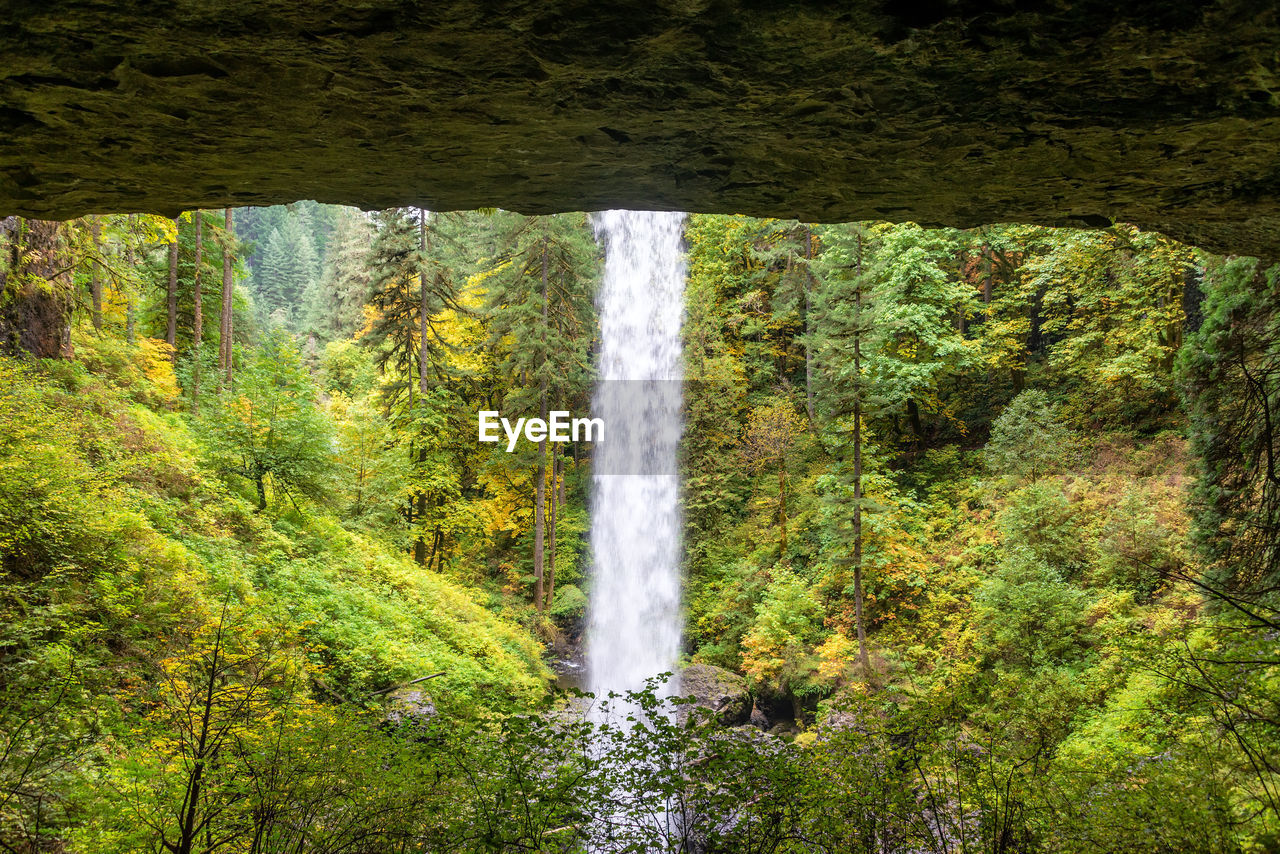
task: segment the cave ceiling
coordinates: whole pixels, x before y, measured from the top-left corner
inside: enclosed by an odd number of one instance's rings
[[[753,2],[704,0],[479,2],[219,0],[0,0],[0,213],[61,220],[93,211],[177,211],[309,199],[374,208],[411,204],[443,209],[497,206],[529,213],[622,207],[741,213],[829,221],[880,219],[963,226],[1000,222],[1101,226],[1118,219],[1220,251],[1280,257],[1280,29],[1275,2],[1039,2]]]

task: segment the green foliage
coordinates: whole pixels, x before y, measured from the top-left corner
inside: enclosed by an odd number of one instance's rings
[[[297,329],[304,294],[313,289],[319,273],[319,260],[310,239],[297,218],[289,217],[281,227],[273,228],[267,236],[259,267],[255,270],[256,298],[261,315],[271,322],[289,329]]]
[[[1179,369],[1191,422],[1190,436],[1200,464],[1200,477],[1195,489],[1196,537],[1214,584],[1242,591],[1276,591],[1280,586],[1280,483],[1275,413],[1280,409],[1280,335],[1276,331],[1280,313],[1280,265],[1265,270],[1254,259],[1233,259],[1212,268],[1211,286],[1203,306],[1204,322],[1182,353]]]
[[[524,217],[506,215],[498,249],[501,265],[485,280],[488,345],[504,355],[498,367],[512,380],[508,405],[515,411],[533,412],[553,405],[557,408],[582,402],[588,392],[593,372],[587,355],[595,336],[594,296],[597,250],[583,217],[558,216]]]
[[[748,677],[768,685],[775,686],[785,693],[789,690],[801,695],[812,692],[816,687],[810,681],[817,664],[812,652],[821,638],[821,606],[807,583],[786,569],[778,569],[766,588],[762,600],[756,609],[755,619],[743,639],[743,667]]]
[[[1009,665],[1027,667],[1060,666],[1076,662],[1087,646],[1085,615],[1087,594],[1069,585],[1060,573],[1028,548],[1011,548],[988,582],[979,590],[975,599],[979,616],[987,628],[984,633],[989,654]]]
[[[254,295],[326,345],[314,360],[280,330],[262,336],[240,316],[235,383],[191,416],[192,344],[193,220],[179,223],[179,360],[153,338],[173,221],[135,215],[63,227],[75,289],[104,285],[103,329],[77,324],[74,360],[0,366],[0,847],[22,851],[258,850],[623,851],[1265,851],[1279,839],[1274,497],[1267,412],[1276,410],[1276,275],[1247,260],[1218,261],[1125,225],[1089,232],[995,225],[971,232],[878,224],[817,225],[725,215],[689,218],[683,514],[687,547],[687,653],[750,675],[756,706],[787,738],[727,729],[683,703],[668,717],[657,690],[611,700],[613,720],[539,708],[547,683],[539,635],[576,634],[587,606],[590,452],[561,453],[556,496],[556,594],[546,621],[529,606],[538,458],[475,443],[477,409],[584,408],[592,376],[598,252],[580,215],[359,213],[304,203],[236,214]],[[218,217],[204,221],[205,345],[217,338]],[[869,662],[858,662],[855,567],[861,571]],[[855,408],[862,465],[854,475]]]
[[[315,390],[296,346],[286,333],[276,331],[254,354],[252,360],[240,371],[236,387],[223,393],[216,406],[207,407],[203,427],[209,445],[211,462],[222,473],[245,479],[255,487],[259,510],[267,509],[267,486],[281,497],[296,493],[313,497],[322,496],[324,478],[331,464],[331,442],[329,424],[318,407]]]
[[[573,584],[562,584],[557,587],[555,600],[549,610],[550,616],[561,626],[570,627],[578,625],[585,617],[588,601],[586,594]]]
[[[985,448],[985,457],[988,465],[993,471],[1019,481],[1030,480],[1034,485],[1038,478],[1057,473],[1068,458],[1070,433],[1058,419],[1055,408],[1043,392],[1034,389],[1024,391],[1017,396],[992,423],[990,437]]]
[[[373,226],[367,215],[354,209],[342,209],[337,218],[334,233],[325,256],[321,275],[312,281],[312,287],[303,295],[305,328],[326,342],[340,342],[351,337],[365,325],[364,309],[370,295],[371,283],[366,261],[372,242]]]
[[[1030,485],[1009,495],[1007,505],[996,519],[1007,549],[1025,549],[1039,561],[1070,578],[1075,578],[1091,558],[1087,540],[1081,537],[1082,521],[1059,481],[1050,481]]]
[[[395,447],[394,433],[377,406],[367,398],[352,401],[335,390],[326,409],[334,425],[335,456],[333,492],[342,503],[344,519],[384,531],[393,529],[401,522],[399,503],[408,491],[412,468],[405,454]]]
[[[1121,419],[1148,418],[1172,403],[1169,374],[1182,339],[1185,319],[1184,280],[1193,259],[1190,248],[1153,233],[1122,225],[1100,231],[1072,231],[1051,235],[1041,244],[1044,250],[1029,257],[1023,268],[1028,292],[1036,294],[1041,333],[1047,342],[1047,363],[1057,378],[1078,388],[1079,419],[1095,421],[1105,413]]]
[[[365,259],[371,303],[378,310],[365,341],[376,349],[375,361],[384,378],[383,399],[388,408],[402,405],[411,410],[422,375],[436,381],[446,379],[450,372],[449,343],[438,321],[446,311],[462,309],[458,299],[462,270],[445,259],[456,260],[452,229],[459,224],[458,214],[440,214],[430,217],[426,210],[397,208],[375,214],[376,235]]]

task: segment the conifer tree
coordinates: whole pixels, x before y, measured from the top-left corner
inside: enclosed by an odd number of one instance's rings
[[[192,387],[192,412],[199,413],[201,371],[202,367],[203,311],[203,299],[201,278],[203,259],[203,235],[204,213],[197,209],[194,213],[194,238],[195,242],[192,284],[193,313],[192,330],[193,366]]]
[[[830,227],[822,232],[827,248],[821,260],[822,279],[817,303],[823,333],[818,342],[818,362],[822,370],[823,389],[821,397],[825,415],[834,432],[847,431],[848,446],[837,449],[837,456],[850,451],[851,469],[842,470],[838,493],[848,490],[852,499],[846,502],[840,493],[835,503],[850,513],[833,512],[837,527],[836,540],[848,545],[849,563],[853,572],[855,626],[864,678],[870,671],[865,625],[863,578],[864,446],[864,423],[868,414],[884,406],[885,400],[873,383],[876,353],[884,333],[881,306],[872,290],[866,263],[868,254],[867,233],[861,225]]]
[[[1209,285],[1202,325],[1180,354],[1178,366],[1190,422],[1190,435],[1201,470],[1193,492],[1194,536],[1206,563],[1206,579],[1212,587],[1243,598],[1280,594],[1280,263],[1269,268],[1255,259],[1240,258],[1216,263],[1208,270]]]
[[[302,316],[304,294],[313,289],[318,267],[316,251],[299,217],[287,217],[281,226],[273,229],[267,237],[260,264],[254,278],[256,285],[256,297],[262,317],[292,330],[299,329],[298,319]]]
[[[760,265],[753,278],[759,282],[768,284],[772,293],[773,326],[785,344],[778,348],[779,374],[787,373],[786,362],[794,351],[793,343],[802,349],[805,408],[810,424],[815,420],[815,408],[813,342],[814,331],[812,322],[815,281],[812,263],[819,247],[812,226],[794,221],[767,221],[752,251],[753,260]]]
[[[220,383],[230,386],[233,380],[234,290],[233,263],[235,234],[232,208],[228,207],[224,211],[224,226],[221,238],[222,246],[222,288],[220,322],[220,355],[219,359]]]
[[[367,340],[376,348],[375,361],[386,381],[383,387],[384,403],[390,411],[405,403],[404,413],[411,413],[421,382],[422,371],[419,364],[425,364],[427,375],[442,378],[448,372],[446,355],[449,348],[438,327],[438,318],[447,310],[462,310],[457,300],[459,282],[449,263],[426,251],[421,231],[424,227],[415,208],[395,208],[375,214],[376,232],[367,261],[371,297],[369,302],[378,311]],[[442,253],[448,246],[447,241],[441,240],[436,243]],[[425,327],[427,334],[424,340],[420,334]]]
[[[168,276],[166,294],[166,330],[165,339],[170,348],[171,359],[176,357],[177,315],[178,292],[179,232],[181,225],[181,218],[174,218],[174,232],[168,246]]]
[[[510,379],[512,389],[504,403],[545,419],[551,409],[566,408],[586,393],[591,377],[588,354],[594,335],[593,297],[597,274],[597,249],[582,215],[523,217],[506,214],[502,226],[500,257],[504,264],[488,282],[487,311],[490,345],[504,354],[500,367]],[[533,563],[535,582],[535,605],[540,612],[545,606],[547,441],[539,441],[534,478],[534,524]]]
[[[429,217],[425,210],[398,207],[375,215],[376,232],[367,262],[372,304],[377,313],[366,341],[375,349],[375,362],[384,379],[382,390],[383,403],[396,426],[410,432],[409,455],[415,466],[415,484],[404,513],[411,526],[428,518],[428,504],[442,502],[454,490],[440,481],[439,472],[429,472],[428,455],[439,449],[439,436],[425,434],[438,432],[438,414],[427,400],[427,390],[436,381],[443,383],[451,379],[450,346],[440,325],[446,312],[465,313],[457,298],[463,278],[458,248],[453,233],[458,216],[450,214]],[[414,548],[415,559],[424,564],[428,561],[427,533],[419,523]],[[439,531],[430,531],[433,544],[439,542]]]
[[[92,307],[92,322],[96,332],[101,333],[103,326],[103,308],[102,265],[99,259],[102,251],[102,216],[94,215],[90,219],[92,254],[90,262],[90,284]]]
[[[364,324],[364,307],[370,296],[370,272],[367,262],[373,239],[373,225],[365,214],[355,209],[343,208],[338,214],[334,233],[329,245],[321,275],[314,280],[303,301],[305,316],[303,328],[324,342],[350,338]]]

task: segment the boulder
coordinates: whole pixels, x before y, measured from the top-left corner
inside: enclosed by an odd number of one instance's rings
[[[437,714],[437,710],[430,696],[424,691],[415,687],[403,687],[386,694],[385,707],[385,720],[396,725],[421,725],[430,722]]]
[[[734,726],[749,722],[753,706],[751,695],[745,678],[725,669],[705,664],[694,664],[679,672],[678,696],[692,696],[697,706],[711,710],[719,721],[726,726]]]

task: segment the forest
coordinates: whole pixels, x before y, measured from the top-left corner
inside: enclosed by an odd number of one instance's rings
[[[679,671],[626,698],[586,697],[570,674],[589,635],[593,447],[588,443],[478,443],[478,412],[589,411],[601,348],[597,299],[605,256],[588,215],[355,209],[302,201],[288,206],[0,222],[0,851],[332,854],[398,852],[1268,852],[1280,843],[1280,263],[1212,254],[1121,222],[1088,231],[1008,224],[961,230],[879,222],[829,224],[694,213],[684,222],[683,433],[679,461],[684,600],[680,670],[714,675],[720,695],[684,698]],[[630,709],[630,721],[575,713],[592,702]]]

